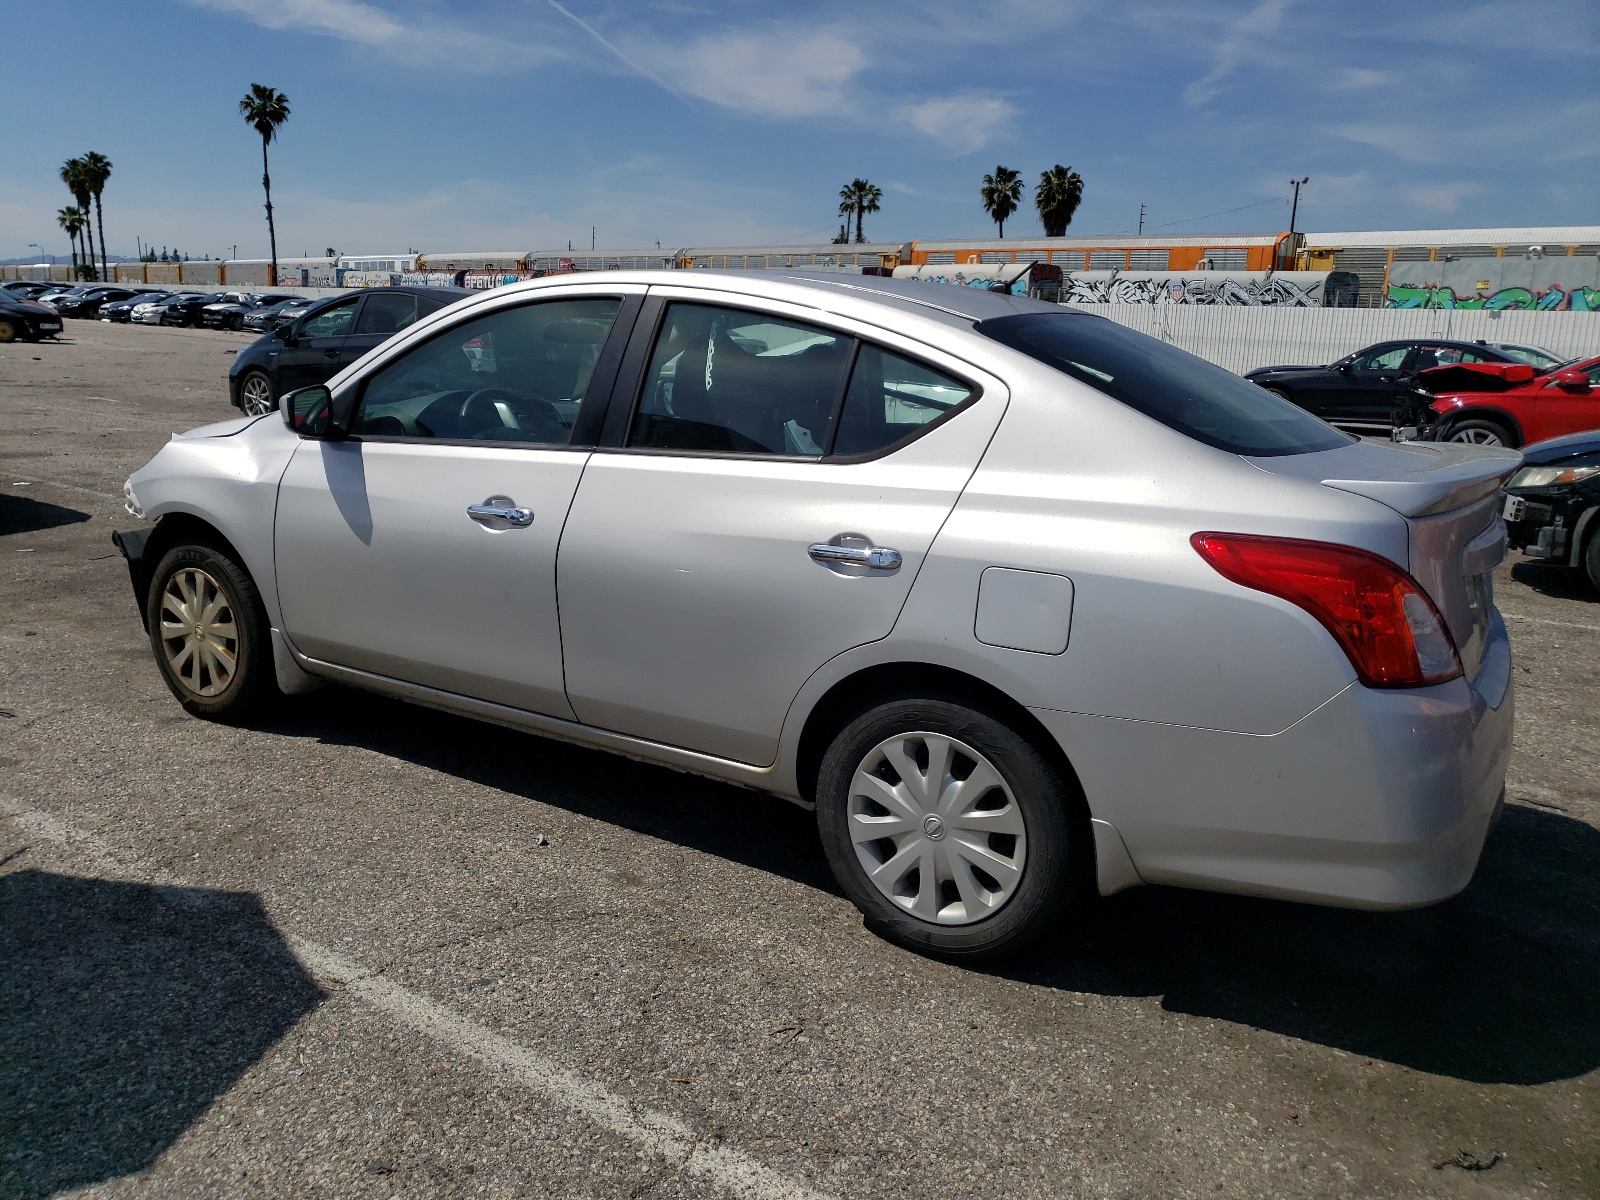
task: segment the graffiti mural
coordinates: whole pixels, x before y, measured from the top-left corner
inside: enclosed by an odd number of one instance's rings
[[[1062,273],[1060,300],[1065,303],[1175,304],[1209,306],[1276,307],[1323,307],[1323,291],[1331,272],[1195,272],[1186,274],[1084,271]]]
[[[1546,311],[1600,311],[1600,264],[1594,256],[1561,256],[1549,257],[1468,258],[1452,261],[1391,263],[1384,305],[1391,308],[1515,310]]]

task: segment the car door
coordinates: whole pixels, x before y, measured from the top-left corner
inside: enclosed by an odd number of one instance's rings
[[[416,321],[418,315],[417,298],[414,293],[380,291],[368,293],[351,332],[346,338],[341,350],[340,359],[341,368],[354,362],[379,345]]]
[[[831,657],[889,634],[930,544],[970,476],[1005,405],[1005,387],[938,352],[876,332],[869,344],[844,321],[821,324],[814,309],[738,300],[678,286],[655,289],[628,355],[634,382],[612,401],[623,417],[588,464],[568,518],[559,557],[559,593],[568,700],[586,724],[747,763],[772,762],[789,705],[808,676]]]
[[[1529,400],[1518,406],[1517,414],[1523,423],[1525,440],[1530,443],[1568,434],[1600,429],[1600,361],[1572,368],[1588,377],[1589,386],[1563,385],[1553,381],[1536,390],[1518,393]]]
[[[331,664],[571,720],[564,690],[555,578],[557,543],[594,436],[582,422],[591,389],[604,396],[618,355],[602,358],[608,334],[638,307],[621,288],[606,293],[500,305],[446,328],[341,390],[340,404],[358,391],[348,439],[301,442],[281,481],[275,527],[277,583],[286,633],[303,653]]]
[[[281,395],[288,391],[326,381],[341,369],[341,355],[345,341],[354,325],[363,297],[357,296],[311,312],[291,328],[289,337],[276,345],[275,363],[271,361],[274,356],[269,352],[269,368],[275,372],[275,393]]]
[[[1317,414],[1330,422],[1339,423],[1388,425],[1398,390],[1395,383],[1408,362],[1411,343],[1384,343],[1355,355],[1329,384],[1324,409]]]

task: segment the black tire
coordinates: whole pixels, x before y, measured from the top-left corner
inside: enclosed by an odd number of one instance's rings
[[[241,331],[243,327],[243,316],[238,314],[234,314],[229,317],[228,328],[232,331]]]
[[[19,339],[22,335],[17,324],[8,319],[0,318],[0,344],[9,343]]]
[[[1582,567],[1591,585],[1596,591],[1600,591],[1600,527],[1590,532],[1586,548],[1581,560]]]
[[[147,630],[155,660],[168,687],[191,716],[234,723],[260,712],[279,697],[271,651],[269,624],[259,593],[247,572],[223,548],[193,541],[173,547],[163,555],[151,577],[146,606]],[[192,653],[186,662],[181,657],[185,639],[163,637],[163,614],[177,615],[174,609],[164,607],[164,599],[177,576],[198,571],[219,592],[222,603],[206,626],[211,642],[221,647],[225,655],[212,656],[219,664],[228,651],[232,654],[232,673],[223,681],[220,670],[212,674],[206,652]],[[183,596],[185,581],[178,581],[176,593]],[[214,598],[203,590],[198,598],[201,602]],[[232,638],[215,631],[232,627]]]
[[[1511,430],[1500,421],[1484,418],[1472,418],[1451,423],[1441,440],[1452,442],[1493,446],[1497,445],[1515,448],[1520,445],[1520,441]]]
[[[970,963],[1014,955],[1057,926],[1080,891],[1092,864],[1086,806],[1075,782],[1066,780],[1028,740],[991,716],[948,698],[905,699],[884,702],[851,721],[836,737],[823,758],[817,788],[817,817],[824,850],[842,889],[863,913],[867,926],[885,939],[918,952]],[[1009,789],[1024,823],[1026,855],[1022,860],[1020,881],[992,915],[964,924],[941,924],[918,917],[889,899],[870,879],[851,837],[851,789],[856,773],[882,743],[896,735],[928,733],[954,739],[985,756]],[[899,853],[892,839],[881,854]]]

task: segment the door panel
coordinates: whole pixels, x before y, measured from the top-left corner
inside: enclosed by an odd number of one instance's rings
[[[352,440],[302,443],[280,485],[275,534],[277,579],[285,630],[298,648],[313,658],[571,720],[564,694],[555,584],[555,558],[562,525],[588,456],[587,451]],[[533,521],[524,527],[474,520],[466,510],[497,495],[533,511]]]
[[[329,308],[300,323],[295,344],[278,343],[276,365],[278,394],[302,387],[324,382],[342,369],[341,352],[354,321],[354,314],[362,299],[358,297],[346,303]]]

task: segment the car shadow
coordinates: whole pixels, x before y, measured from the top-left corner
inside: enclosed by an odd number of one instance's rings
[[[12,492],[0,492],[0,536],[38,531],[90,520],[89,513],[18,495]]]
[[[1575,600],[1600,605],[1600,592],[1591,586],[1582,570],[1535,561],[1520,561],[1511,566],[1511,579],[1551,598]]]
[[[0,1131],[0,1196],[32,1197],[85,1187],[145,1169],[183,1134],[204,1111],[325,995],[290,953],[254,895],[77,877],[36,870],[19,870],[0,876]]]
[[[1166,1009],[1232,1022],[1463,1080],[1527,1084],[1577,1077],[1600,1066],[1600,830],[1568,817],[1513,803],[1491,835],[1477,877],[1461,897],[1427,910],[1377,914],[1152,886],[1085,902],[1063,936],[990,973],[1034,986],[1110,995],[1160,996]],[[357,746],[720,857],[837,895],[810,813],[774,797],[338,687],[303,698],[272,727],[280,733]]]

